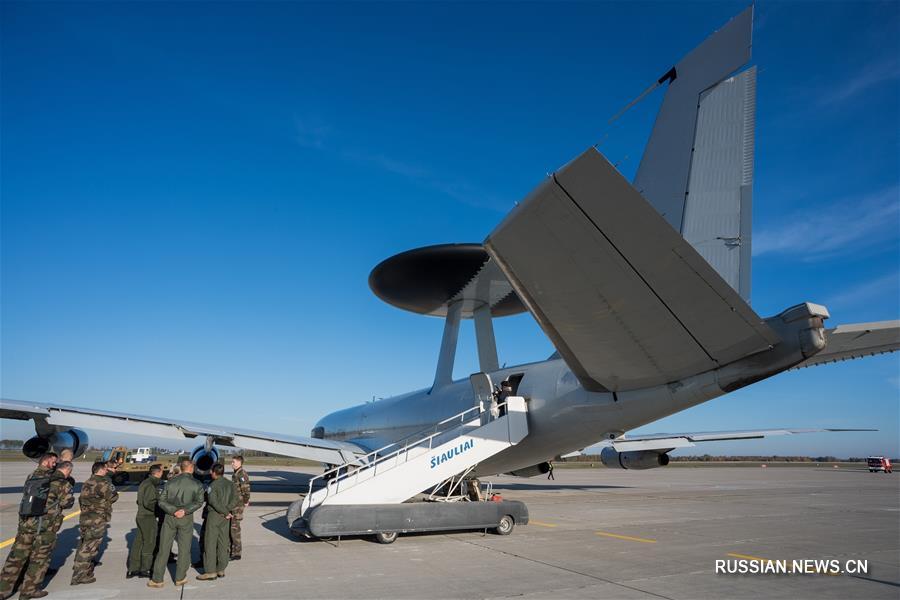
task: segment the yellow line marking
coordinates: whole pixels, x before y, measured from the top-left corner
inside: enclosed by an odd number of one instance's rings
[[[768,559],[754,556],[734,553],[727,553],[727,557],[728,556],[736,558],[762,562],[772,562],[772,559]]]
[[[529,520],[529,525],[535,525],[543,527],[552,528],[554,528],[558,526],[555,524],[543,522],[535,520]]]
[[[622,535],[597,531],[596,535],[631,541],[641,542],[646,543],[657,543],[657,540],[653,539],[642,538]]]
[[[0,543],[0,549],[4,548],[11,545],[15,542],[15,536]],[[81,511],[79,510],[64,516],[63,521],[73,518],[80,515]]]

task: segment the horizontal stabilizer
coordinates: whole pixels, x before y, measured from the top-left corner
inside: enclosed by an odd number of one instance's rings
[[[846,325],[825,330],[826,348],[793,368],[802,368],[897,351],[900,347],[900,320]]]
[[[538,187],[489,236],[483,244],[584,387],[593,391],[622,391],[667,383],[723,365],[766,349],[780,339],[747,304],[598,151],[592,147]]]
[[[52,404],[32,403],[0,398],[0,418],[36,421],[36,427],[57,430],[63,428],[75,428],[94,429],[137,435],[174,439],[212,438],[216,445],[255,450],[331,464],[354,462],[369,451],[353,444],[313,438],[235,429],[189,422]]]

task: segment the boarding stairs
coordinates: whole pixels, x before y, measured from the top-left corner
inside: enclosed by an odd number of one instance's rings
[[[526,401],[523,397],[511,396],[501,403],[480,402],[475,406],[442,421],[429,430],[427,435],[420,434],[377,450],[363,457],[336,467],[310,480],[308,492],[302,503],[300,514],[305,516],[310,509],[323,505],[356,505],[401,503],[432,487],[437,486],[459,474],[471,470],[475,465],[520,442],[528,434]]]

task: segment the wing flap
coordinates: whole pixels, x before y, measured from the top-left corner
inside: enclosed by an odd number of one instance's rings
[[[484,244],[522,299],[586,388],[593,390],[626,390],[666,383],[725,364],[776,344],[778,337],[602,155],[592,148],[564,167],[553,178],[543,183],[492,232]]]
[[[869,356],[878,354],[894,352],[900,349],[900,320],[838,326],[825,331],[826,348],[795,367],[796,369]]]

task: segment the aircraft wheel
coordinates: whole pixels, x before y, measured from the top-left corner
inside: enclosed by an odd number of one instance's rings
[[[375,534],[375,538],[378,543],[385,544],[391,544],[396,540],[398,536],[398,532],[379,532]]]
[[[512,516],[508,515],[504,515],[500,520],[498,525],[495,530],[496,535],[508,535],[512,532],[514,528],[515,522]]]

